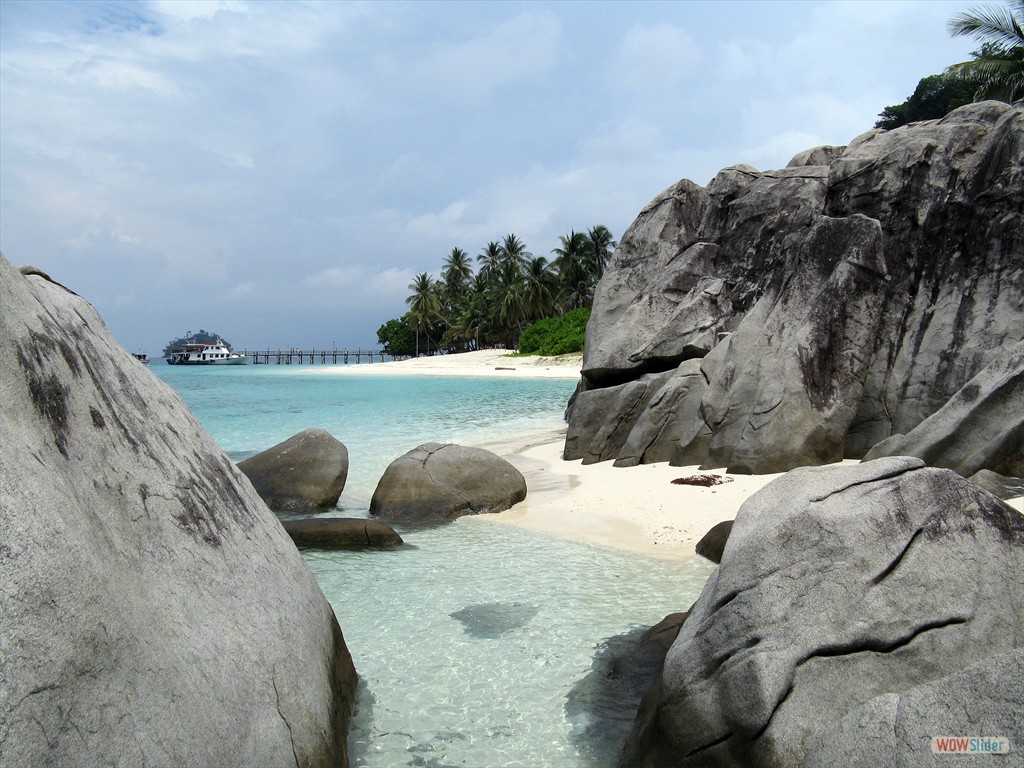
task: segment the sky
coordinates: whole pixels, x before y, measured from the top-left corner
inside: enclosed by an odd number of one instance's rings
[[[618,239],[648,201],[684,177],[706,185],[720,169],[743,162],[764,170],[783,167],[798,151],[824,144],[843,145],[872,127],[881,109],[909,97],[920,79],[970,57],[973,41],[949,37],[946,20],[977,3],[924,0],[705,2],[276,2],[272,0],[154,0],[150,2],[0,0],[0,250],[14,265],[33,264],[90,301],[123,347],[157,356],[170,339],[201,328],[219,333],[236,348],[377,348],[376,328],[405,312],[410,281],[421,271],[437,276],[453,246],[477,256],[488,242],[514,232],[534,255],[550,256],[561,235],[602,224]]]

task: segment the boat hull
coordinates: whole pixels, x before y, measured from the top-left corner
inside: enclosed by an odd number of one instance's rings
[[[246,356],[241,356],[237,358],[233,358],[212,360],[176,360],[172,358],[167,358],[166,363],[170,365],[213,366],[236,365],[245,365],[249,363],[249,358]]]

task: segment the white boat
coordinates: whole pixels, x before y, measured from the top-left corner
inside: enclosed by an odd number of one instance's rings
[[[231,352],[222,341],[211,344],[189,344],[184,347],[172,350],[171,354],[165,361],[170,365],[243,365],[248,363],[249,359],[246,355]]]
[[[134,358],[145,365],[149,365],[148,356],[145,352],[134,352],[136,353],[131,353]]]

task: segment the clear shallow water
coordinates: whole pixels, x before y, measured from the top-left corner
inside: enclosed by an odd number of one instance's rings
[[[446,526],[403,533],[409,546],[385,551],[303,551],[305,558],[335,610],[361,678],[359,703],[350,741],[351,765],[372,767],[425,766],[596,768],[614,765],[614,754],[595,754],[581,741],[589,717],[565,706],[571,690],[590,670],[594,655],[605,639],[687,608],[697,596],[712,566],[696,558],[681,563],[655,559],[480,519],[463,519]],[[174,386],[220,445],[237,460],[312,426],[325,427],[348,446],[352,468],[341,506],[345,515],[362,515],[379,476],[390,461],[424,441],[476,442],[557,425],[574,381],[409,377],[328,377],[260,366],[234,369],[153,367],[154,372]]]
[[[349,515],[365,509],[382,472],[392,460],[425,442],[478,443],[494,436],[549,428],[560,425],[565,406],[575,387],[573,380],[495,380],[453,377],[339,376],[304,374],[301,366],[192,367],[153,365],[152,371],[175,388],[225,452],[236,462],[278,443],[309,427],[323,427],[349,448],[350,471],[340,506]]]

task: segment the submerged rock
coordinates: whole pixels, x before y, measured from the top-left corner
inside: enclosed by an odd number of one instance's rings
[[[806,757],[809,765],[916,765],[933,735],[960,734],[1022,735],[1020,658],[1024,620],[1024,516],[949,470],[926,468],[918,458],[890,458],[852,466],[797,469],[770,483],[741,506],[720,564],[707,583],[668,654],[649,718],[640,720],[627,750],[636,766],[800,766]]]
[[[507,461],[487,450],[451,444],[426,443],[403,455],[390,464],[378,483],[371,500],[370,514],[393,522],[411,524],[449,521],[461,516],[506,510],[526,497],[527,489],[524,476]]]
[[[496,639],[526,625],[535,617],[540,609],[534,605],[517,602],[513,603],[492,603],[471,605],[450,614],[450,617],[461,622],[466,633],[476,638],[487,639]]]
[[[249,478],[257,492],[272,510],[279,512],[291,512],[326,509],[336,505],[345,485],[349,468],[349,458],[346,446],[324,429],[311,427],[268,449],[238,463],[238,468]]]
[[[573,686],[568,695],[565,707],[567,719],[574,724],[572,738],[583,754],[600,765],[611,765],[610,756],[618,755],[634,721],[643,700],[652,683],[660,676],[666,654],[687,616],[686,612],[670,614],[653,627],[636,629],[610,638],[601,644],[593,660],[591,671]]]
[[[0,762],[5,766],[72,765],[237,766],[274,765],[333,766],[346,764],[346,738],[357,677],[335,616],[310,571],[272,513],[171,389],[117,345],[90,304],[40,276],[23,276],[0,257],[0,573]]]

